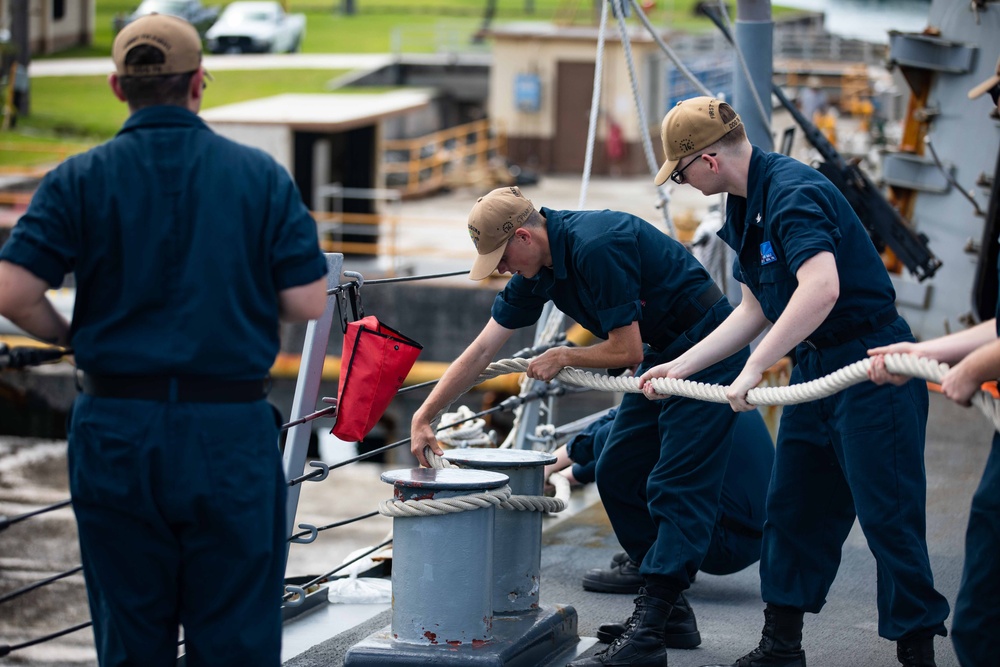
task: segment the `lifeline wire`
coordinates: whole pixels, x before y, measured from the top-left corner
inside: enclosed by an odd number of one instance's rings
[[[467,270],[449,272],[436,274],[429,274],[414,276],[406,276],[368,280],[364,280],[364,285],[372,285],[414,281],[427,280],[444,277],[449,277],[467,274]],[[327,290],[327,297],[341,293],[345,289],[357,283],[357,281],[347,281]]]
[[[292,486],[317,477],[322,477],[328,471],[381,454],[411,441],[412,438],[405,438],[350,459],[326,467],[326,470],[318,469],[289,481],[287,485]],[[471,420],[497,412],[509,410],[513,406],[531,400],[538,400],[546,396],[549,391],[538,393],[534,393],[524,397],[510,397],[498,405],[477,413],[466,419],[438,428],[438,431],[446,429]]]
[[[72,501],[66,500],[47,507],[36,510],[20,515],[13,517],[0,517],[0,532],[10,526],[32,517],[70,505]]]
[[[6,656],[12,652],[18,650],[39,644],[88,627],[92,625],[91,620],[35,639],[13,645],[0,645],[0,657]]]
[[[367,551],[342,564],[325,574],[319,576],[300,586],[296,587],[304,590],[323,581],[348,566],[387,546],[392,543],[392,539],[388,539],[373,547]],[[292,598],[295,594],[294,592],[286,592],[282,598],[282,602],[286,602]]]
[[[0,597],[0,604],[16,598],[22,595],[64,578],[82,571],[82,565],[64,572],[54,575],[42,580],[33,583],[14,591],[9,592]]]
[[[345,520],[343,520],[315,528],[317,533],[330,529],[350,524],[351,523],[378,515],[378,511],[374,511]],[[312,531],[308,530],[293,535],[289,537],[289,541],[312,534]]]

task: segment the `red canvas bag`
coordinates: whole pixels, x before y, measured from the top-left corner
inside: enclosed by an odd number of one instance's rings
[[[376,317],[371,315],[347,324],[343,342],[337,417],[332,433],[344,441],[361,441],[374,427],[403,383],[422,349],[421,345],[408,337],[378,321]]]

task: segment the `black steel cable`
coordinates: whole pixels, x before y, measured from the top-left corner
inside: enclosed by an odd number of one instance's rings
[[[89,621],[28,641],[13,645],[0,645],[0,657],[6,656],[12,652],[54,639],[73,632],[83,629],[92,625],[92,621]]]
[[[450,277],[467,274],[470,271],[466,270],[435,274],[428,274],[416,276],[406,276],[378,279],[365,280],[364,285],[386,284],[398,282],[406,282],[411,281],[432,279],[446,277]]]
[[[17,590],[9,592],[0,597],[0,604],[4,603],[48,584],[77,573],[82,570],[82,565],[58,574],[54,575],[42,580],[35,582]]]
[[[13,517],[0,516],[0,531],[4,530],[10,526],[35,516],[67,506],[71,504],[72,500],[67,500],[56,504],[20,515]]]
[[[398,441],[373,450],[352,458],[327,467],[326,471],[318,469],[289,481],[287,486],[293,486],[313,478],[321,476],[328,470],[333,470],[351,463],[366,459],[388,451],[411,441],[410,437]],[[437,429],[439,431],[461,424],[492,413],[506,409],[502,404],[475,414],[467,418]]]
[[[493,413],[511,410],[529,401],[538,400],[547,396],[557,396],[567,393],[566,387],[562,385],[555,385],[546,387],[525,396],[511,396],[496,406],[476,413],[464,419],[436,428],[435,433]],[[384,453],[411,441],[409,437],[349,459],[313,471],[289,481],[287,486],[293,486],[317,477],[321,477],[331,470]]]
[[[461,270],[459,271],[435,274],[427,274],[415,276],[405,276],[390,278],[367,280],[364,281],[364,285],[372,285],[435,279],[445,277],[450,277],[467,274],[469,270]],[[327,290],[327,296],[338,294],[348,287],[357,284],[357,281],[347,281]]]
[[[325,574],[319,576],[300,586],[301,589],[306,589],[327,579],[334,574],[352,564],[392,543],[393,540],[390,538],[375,546],[354,558],[349,561],[343,563]],[[282,602],[288,601],[295,594],[291,593],[285,593],[282,598]]]
[[[374,511],[369,513],[333,523],[318,527],[315,530],[317,533],[329,529],[345,525],[377,515],[379,511]],[[307,530],[293,535],[289,537],[289,541],[312,534],[312,531]]]
[[[337,405],[333,405],[312,413],[300,418],[289,422],[282,425],[280,430],[284,431],[295,426],[303,424],[325,416],[335,416],[337,409]]]
[[[434,385],[438,383],[441,379],[435,379],[412,385],[404,387],[397,391],[397,395],[405,393],[419,389],[429,387]]]

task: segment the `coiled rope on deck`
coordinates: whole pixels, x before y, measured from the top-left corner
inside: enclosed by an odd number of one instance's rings
[[[800,384],[778,387],[758,387],[748,391],[747,402],[759,406],[795,405],[830,396],[868,379],[867,373],[873,360],[865,358],[822,377]],[[605,391],[629,393],[641,393],[642,389],[638,378],[605,375],[566,366],[553,378],[569,384]],[[939,383],[950,368],[948,364],[910,354],[889,354],[884,356],[886,370],[891,373]],[[657,393],[667,396],[680,396],[709,402],[728,403],[725,386],[671,378],[654,378],[650,383]],[[525,372],[532,359],[504,359],[489,365],[480,376],[480,381],[513,372]],[[1000,403],[985,392],[979,391],[970,399],[990,420],[996,430],[1000,432]]]

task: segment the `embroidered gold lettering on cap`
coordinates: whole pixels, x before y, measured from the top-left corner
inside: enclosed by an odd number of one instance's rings
[[[661,139],[665,160],[654,180],[656,185],[662,185],[676,169],[679,161],[705,149],[742,124],[738,115],[728,122],[723,122],[719,109],[720,100],[704,96],[687,99],[677,103],[666,115],[661,124]]]
[[[480,280],[490,275],[496,268],[503,256],[508,242],[514,235],[517,229],[524,225],[535,210],[531,202],[525,198],[516,185],[496,189],[477,200],[470,213],[467,227],[477,252],[477,257],[469,274],[471,279]]]
[[[201,40],[195,28],[185,20],[173,16],[160,14],[150,14],[139,18],[125,26],[116,36],[112,50],[112,56],[116,71],[119,76],[157,76],[192,72],[201,68],[202,54],[202,45]],[[164,62],[126,65],[126,57],[133,48],[142,45],[153,46],[164,53]]]

